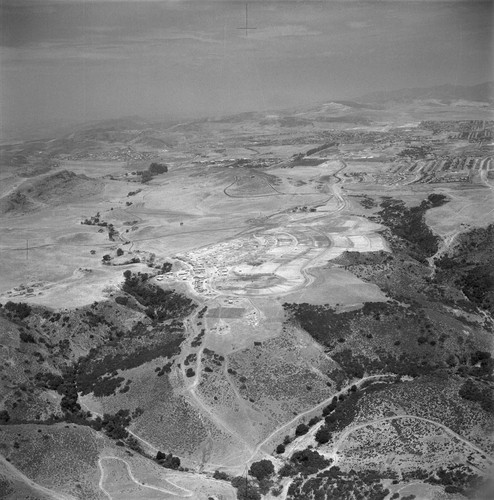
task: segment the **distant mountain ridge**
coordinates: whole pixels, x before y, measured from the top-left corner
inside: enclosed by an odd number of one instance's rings
[[[285,108],[262,111],[247,111],[221,116],[200,117],[183,121],[167,119],[150,119],[138,116],[127,116],[87,122],[67,127],[62,131],[53,132],[52,138],[56,138],[48,145],[52,154],[71,153],[78,149],[86,150],[99,147],[99,143],[135,145],[161,149],[173,148],[177,142],[177,134],[188,132],[202,132],[210,126],[240,126],[244,123],[257,124],[261,126],[299,127],[312,126],[312,122],[336,122],[363,125],[371,123],[375,114],[397,103],[411,103],[422,100],[436,100],[446,104],[461,100],[479,103],[494,104],[494,82],[490,81],[471,86],[446,84],[437,86],[374,91],[352,99],[340,99],[336,96],[325,101]],[[39,143],[33,144],[35,149],[42,149]]]
[[[419,99],[458,100],[467,100],[475,102],[483,102],[494,103],[494,82],[486,82],[471,86],[466,86],[447,84],[430,87],[404,88],[388,91],[375,91],[350,100],[332,99],[325,102],[339,104],[348,108],[363,110],[377,110],[381,107],[375,107],[371,104],[381,105],[386,102],[408,102]],[[194,124],[217,123],[239,123],[243,121],[263,120],[272,115],[277,117],[290,115],[305,110],[311,110],[315,105],[299,106],[295,108],[264,112],[254,111],[237,113],[220,117],[204,117],[186,121],[180,124],[165,121],[160,122],[150,121],[138,116],[129,116],[115,119],[86,123],[77,128],[78,132],[95,133],[102,134],[109,131],[121,132],[133,130],[140,131],[157,129],[163,131],[169,129],[188,127]],[[318,107],[324,105],[319,102]]]
[[[480,84],[471,86],[465,86],[448,84],[431,87],[425,87],[409,88],[386,91],[377,91],[366,94],[356,99],[357,101],[382,103],[388,101],[411,101],[417,99],[436,99],[457,100],[459,99],[477,102],[485,102],[494,103],[494,82],[485,82]]]

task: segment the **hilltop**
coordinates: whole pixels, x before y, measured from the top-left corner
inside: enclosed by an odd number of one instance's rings
[[[101,184],[95,180],[83,175],[78,175],[71,171],[63,170],[56,173],[44,176],[31,180],[27,180],[9,194],[0,199],[0,213],[7,214],[18,214],[30,212],[37,210],[43,207],[62,205],[70,201],[82,200],[90,196],[96,195],[101,189]]]

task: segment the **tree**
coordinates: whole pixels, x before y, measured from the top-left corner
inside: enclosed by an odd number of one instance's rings
[[[124,253],[124,251],[120,248],[118,248],[116,252],[117,257],[118,256],[122,256]]]
[[[231,485],[237,489],[237,500],[261,500],[261,496],[257,487],[253,482],[247,481],[244,477],[238,476],[231,480]]]
[[[156,175],[168,172],[168,167],[166,164],[158,163],[152,162],[154,163],[151,163],[148,169],[148,170],[152,175]]]
[[[279,444],[276,449],[276,453],[279,454],[283,454],[285,451],[285,446],[283,444]]]
[[[141,182],[144,183],[145,183],[151,180],[152,178],[152,173],[148,171],[143,171],[141,175]]]
[[[124,306],[128,304],[128,297],[124,296],[118,296],[115,298],[115,302],[120,305],[122,305]]]
[[[25,343],[36,343],[36,341],[32,334],[28,333],[24,331],[21,331],[20,334],[20,340]]]
[[[224,472],[216,470],[215,471],[213,475],[213,478],[219,480],[229,481],[230,480],[230,476]]]
[[[116,439],[123,439],[129,436],[126,428],[130,423],[129,410],[119,410],[115,415],[108,414],[104,414],[102,422],[102,426],[105,430],[106,434],[111,438]]]
[[[331,434],[328,428],[324,425],[316,432],[315,437],[316,441],[320,444],[324,444],[328,442],[331,438]]]
[[[10,420],[10,416],[7,410],[3,410],[1,411],[0,412],[0,424],[7,424]]]
[[[15,316],[21,320],[25,319],[31,312],[31,308],[28,304],[22,303],[15,303],[9,300],[4,307],[9,313]]]
[[[310,419],[308,424],[310,428],[316,424],[320,421],[320,418],[317,416],[315,416]]]
[[[328,415],[335,410],[335,409],[337,405],[335,402],[333,402],[323,408],[323,416],[327,416]]]
[[[309,428],[308,426],[302,423],[298,425],[295,431],[296,436],[300,436],[305,434],[308,432]]]
[[[166,468],[168,468],[176,470],[180,467],[181,462],[179,458],[170,453],[168,454],[163,453],[159,451],[158,450],[156,457],[156,461],[161,465]]]
[[[269,460],[265,459],[260,461],[259,461],[252,464],[249,470],[249,474],[254,477],[259,481],[269,477],[274,473],[274,464]]]
[[[172,264],[168,262],[164,262],[162,266],[161,272],[165,274],[171,271],[172,267]]]

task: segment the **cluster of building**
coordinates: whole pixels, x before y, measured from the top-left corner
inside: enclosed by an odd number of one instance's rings
[[[136,161],[149,160],[156,157],[156,153],[146,151],[142,152],[136,150],[129,146],[106,151],[100,150],[93,152],[82,151],[71,155],[67,157],[67,160],[75,161],[80,160],[88,160],[99,161],[103,160],[116,161],[129,161],[131,160]]]

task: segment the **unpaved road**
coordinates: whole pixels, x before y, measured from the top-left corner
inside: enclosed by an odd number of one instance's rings
[[[448,427],[436,421],[424,417],[414,416],[416,415],[402,414],[404,415],[399,415],[384,417],[350,427],[344,430],[334,445],[331,454],[327,456],[332,459],[335,464],[337,461],[337,454],[338,450],[342,445],[345,439],[347,439],[349,435],[358,430],[371,425],[375,425],[383,422],[401,419],[405,418],[418,420],[432,424],[440,428],[448,434],[460,441],[479,453],[486,456],[493,465],[494,459],[490,457],[485,451],[461,436]]]
[[[362,378],[362,379],[343,388],[320,403],[309,409],[295,416],[293,419],[279,427],[275,430],[260,443],[256,447],[253,453],[247,462],[250,463],[256,456],[260,452],[262,447],[277,435],[283,431],[285,431],[294,425],[297,421],[313,412],[321,409],[332,401],[334,397],[336,397],[349,391],[352,385],[359,387],[365,382],[369,380],[378,380],[392,378],[396,375],[373,375]]]
[[[125,460],[121,458],[114,456],[107,456],[101,457],[98,461],[98,465],[101,471],[101,474],[99,482],[99,487],[107,497],[111,500],[113,499],[110,493],[105,489],[103,485],[104,479],[104,468],[102,464],[102,460],[117,460],[123,462],[126,466],[127,472],[130,478],[136,485],[158,491],[167,494],[171,494],[175,496],[188,497],[192,496],[193,492],[187,489],[181,487],[172,483],[171,484],[179,490],[183,491],[183,494],[178,493],[177,491],[167,490],[167,489],[145,484],[139,481],[135,478],[133,474],[129,463]]]

